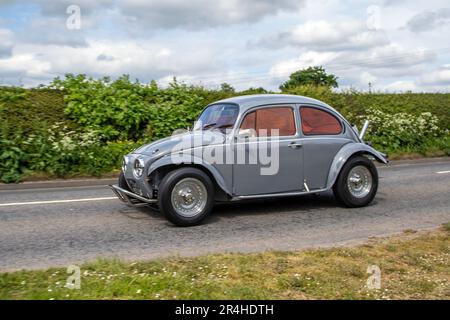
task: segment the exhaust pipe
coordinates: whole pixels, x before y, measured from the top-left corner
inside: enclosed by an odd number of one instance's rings
[[[363,127],[359,135],[360,140],[363,140],[364,137],[368,128],[370,122],[367,119],[364,123]]]

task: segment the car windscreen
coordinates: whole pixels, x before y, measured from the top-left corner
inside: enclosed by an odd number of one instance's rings
[[[208,107],[204,110],[196,122],[194,126],[194,130],[212,130],[217,129],[225,132],[225,130],[233,128],[239,113],[239,108],[237,105],[227,104],[216,104]]]

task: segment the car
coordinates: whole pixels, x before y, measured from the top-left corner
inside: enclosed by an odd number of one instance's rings
[[[179,133],[143,146],[124,156],[118,184],[110,186],[119,199],[131,206],[149,206],[161,211],[169,221],[178,226],[191,226],[199,224],[211,213],[215,203],[224,202],[314,194],[332,190],[339,203],[347,207],[363,207],[371,203],[377,193],[378,175],[374,162],[388,163],[387,155],[376,150],[362,140],[369,124],[367,120],[360,134],[337,110],[323,102],[303,96],[276,94],[265,94],[234,97],[210,104],[202,112],[191,130]]]

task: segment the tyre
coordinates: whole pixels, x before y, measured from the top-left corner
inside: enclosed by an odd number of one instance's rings
[[[160,183],[158,204],[161,211],[166,217],[171,222],[178,226],[184,227],[196,225],[205,219],[211,211],[214,203],[214,186],[209,176],[202,171],[195,168],[185,167],[169,172]]]
[[[338,201],[348,207],[362,207],[371,203],[376,194],[378,186],[378,172],[373,162],[369,159],[363,156],[356,156],[351,158],[345,163],[333,187],[334,194]]]

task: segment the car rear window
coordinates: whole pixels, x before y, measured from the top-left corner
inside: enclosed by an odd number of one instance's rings
[[[309,107],[301,107],[300,112],[302,128],[304,135],[336,135],[341,133],[343,128],[341,122],[333,115],[323,110],[315,108]]]

